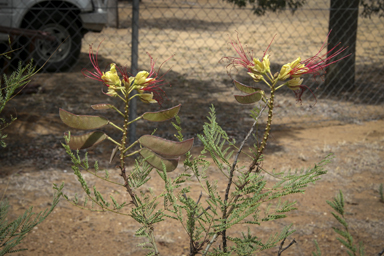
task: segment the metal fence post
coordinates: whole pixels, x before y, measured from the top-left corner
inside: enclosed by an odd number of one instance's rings
[[[139,33],[139,0],[133,0],[132,7],[132,43],[131,66],[131,73],[134,77],[137,74],[138,70],[138,55]],[[135,97],[130,101],[129,118],[130,120],[134,120],[137,116],[137,98]],[[135,141],[136,137],[136,123],[132,123],[130,126],[129,135],[129,142],[132,143]],[[136,94],[136,90],[131,93],[132,96]]]

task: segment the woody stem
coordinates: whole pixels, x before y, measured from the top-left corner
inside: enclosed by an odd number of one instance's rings
[[[268,118],[261,145],[258,149],[256,157],[254,159],[250,165],[248,170],[246,174],[245,174],[247,178],[256,167],[258,161],[262,154],[262,153],[266,146],[268,138],[269,138],[269,134],[271,127],[272,120],[273,114],[274,101],[275,85],[277,81],[276,81],[272,84],[271,89],[271,96],[269,100],[267,101],[267,105],[269,109],[268,114]],[[232,205],[227,211],[225,216],[226,218],[231,214],[234,209],[234,205]],[[242,189],[247,185],[247,181],[237,186],[238,190]],[[237,202],[241,195],[236,195],[231,201],[233,202],[231,203]],[[258,169],[255,171],[257,172],[260,170]]]
[[[269,100],[268,101],[268,105],[269,109],[268,114],[268,118],[266,126],[264,133],[262,142],[259,148],[258,149],[257,155],[256,157],[250,166],[249,170],[250,169],[254,170],[254,166],[257,162],[266,146],[270,131],[271,127],[272,119],[273,115],[274,101],[274,97],[275,89],[274,84],[271,89],[271,96]]]
[[[129,123],[129,93],[125,93],[125,102],[124,117],[123,134],[122,139],[120,145],[120,164],[121,174],[119,174],[123,177],[124,181],[124,186],[129,194],[130,194],[133,204],[137,207],[138,207],[138,203],[136,199],[136,196],[129,184],[129,180],[130,178],[128,174],[127,176],[125,165],[125,160],[124,162],[125,156],[124,154],[126,149],[127,134]]]
[[[126,93],[125,98],[124,121],[124,123],[122,131],[123,135],[121,140],[120,157],[120,166],[122,169],[125,168],[124,157],[125,159],[124,154],[126,146],[127,135],[129,118],[129,95],[130,94]]]

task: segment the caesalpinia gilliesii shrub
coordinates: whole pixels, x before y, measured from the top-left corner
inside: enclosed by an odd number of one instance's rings
[[[253,52],[245,50],[238,39],[229,41],[239,56],[233,57],[224,57],[229,73],[232,67],[244,67],[255,82],[264,82],[269,90],[269,96],[261,89],[234,81],[234,86],[245,94],[233,96],[240,104],[254,104],[260,102],[250,114],[254,121],[247,135],[239,145],[217,124],[214,106],[210,110],[208,121],[203,127],[203,134],[196,135],[205,147],[200,154],[194,157],[190,152],[194,139],[184,139],[180,119],[177,115],[181,105],[168,109],[155,112],[147,112],[129,122],[129,104],[133,97],[139,97],[143,103],[161,103],[164,92],[161,87],[165,81],[154,70],[155,63],[150,55],[150,71],[141,71],[132,76],[123,68],[112,63],[108,72],[101,72],[95,55],[90,48],[90,58],[95,71],[83,70],[84,75],[101,82],[106,86],[105,95],[123,101],[124,109],[120,110],[111,104],[99,104],[90,106],[96,110],[107,109],[115,111],[120,114],[124,125],[120,127],[108,119],[100,116],[76,115],[60,109],[60,116],[64,123],[73,128],[87,130],[95,130],[109,124],[121,132],[121,139],[116,141],[100,130],[79,136],[65,135],[66,144],[63,144],[73,163],[72,167],[85,193],[84,202],[76,196],[72,200],[65,194],[65,198],[75,206],[93,211],[107,211],[131,217],[141,225],[135,235],[147,237],[147,242],[140,245],[149,250],[148,255],[160,255],[155,236],[156,224],[169,218],[179,221],[189,238],[189,255],[201,254],[206,255],[251,255],[275,246],[294,232],[288,224],[280,233],[272,234],[265,242],[248,228],[248,233],[240,237],[231,235],[231,227],[240,224],[259,225],[263,222],[270,221],[286,217],[286,213],[295,209],[295,201],[280,201],[283,197],[295,193],[303,193],[308,184],[316,181],[325,173],[324,166],[329,160],[329,156],[313,167],[301,172],[268,172],[260,164],[263,160],[262,155],[267,143],[272,124],[275,92],[283,86],[289,87],[300,101],[303,93],[307,88],[303,83],[302,75],[307,74],[320,75],[323,69],[333,63],[332,59],[346,49],[342,47],[327,57],[321,54],[325,43],[315,56],[303,61],[299,58],[282,66],[274,75],[270,68],[269,45],[261,59],[254,58]],[[86,155],[82,158],[71,150],[79,150],[93,146],[105,140],[109,140],[116,145],[111,156],[119,155],[119,168],[123,183],[118,183],[109,179],[109,174],[106,169],[102,175],[97,162],[91,168]],[[178,141],[167,140],[151,135],[144,135],[128,146],[127,130],[132,123],[142,119],[153,122],[166,121],[173,118],[177,119],[173,126],[178,131],[175,135]],[[110,202],[94,187],[90,189],[82,174],[81,169],[103,180],[124,188],[131,197],[130,203],[120,203],[110,195]],[[244,152],[244,144],[253,133],[260,116],[268,108],[268,118],[261,142],[248,152]],[[164,188],[161,193],[154,193],[141,188],[150,179],[149,175],[154,169],[163,181]],[[224,193],[219,187],[218,181],[212,180],[206,172],[211,162],[205,159],[208,152],[217,168],[226,182]],[[186,182],[192,179],[201,186],[201,196],[192,195]],[[239,165],[238,156],[243,151],[249,158],[249,166]],[[263,173],[274,176],[279,181],[268,185]],[[181,156],[184,156],[183,167],[177,168]],[[178,173],[172,179],[168,174],[176,169]],[[127,168],[127,161],[132,158],[133,168]],[[261,212],[261,205],[268,205],[267,210]],[[140,149],[134,150],[134,145],[138,145]],[[88,201],[92,201],[92,206],[87,206]],[[135,89],[138,94],[131,94]]]

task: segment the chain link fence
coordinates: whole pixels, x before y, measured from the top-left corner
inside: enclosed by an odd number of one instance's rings
[[[268,12],[262,17],[254,15],[251,8],[239,8],[221,0],[141,0],[139,5],[138,60],[138,69],[149,69],[149,54],[157,60],[157,67],[165,60],[173,56],[162,68],[164,72],[170,69],[164,77],[172,86],[166,89],[168,100],[163,107],[184,103],[184,108],[180,114],[185,120],[191,136],[200,131],[210,104],[214,103],[218,112],[226,118],[223,124],[228,126],[228,131],[238,137],[240,133],[234,126],[240,122],[251,122],[248,112],[234,102],[233,96],[236,92],[232,85],[232,78],[251,85],[251,81],[244,70],[233,70],[231,79],[228,75],[225,61],[220,61],[225,56],[235,56],[235,52],[228,43],[230,38],[237,38],[260,58],[274,36],[274,40],[269,49],[273,72],[279,71],[280,66],[299,57],[306,59],[316,54],[327,37],[330,8],[330,0],[312,0],[293,14],[289,9],[274,13]],[[103,8],[98,9],[82,0],[83,9],[60,1],[48,1],[25,11],[28,1],[18,1],[4,0],[14,4],[8,11],[25,13],[18,28],[47,31],[58,40],[48,40],[45,35],[26,35],[17,30],[11,33],[12,47],[21,49],[11,54],[12,60],[2,59],[2,72],[9,72],[19,59],[27,60],[33,57],[38,65],[42,65],[47,58],[52,57],[44,69],[55,73],[42,73],[37,75],[25,92],[34,94],[21,94],[9,105],[10,113],[18,113],[21,124],[15,127],[21,134],[32,133],[43,136],[52,133],[60,136],[63,128],[58,118],[58,107],[80,114],[89,113],[89,105],[112,100],[104,97],[97,81],[85,79],[81,73],[83,69],[93,70],[88,56],[90,44],[97,53],[101,69],[107,69],[112,61],[133,71],[132,60],[132,19],[132,1],[110,0],[108,4],[98,1],[104,5],[109,18],[97,15]],[[279,90],[276,107],[276,122],[281,128],[308,125],[325,125],[329,122],[359,122],[383,117],[384,88],[382,80],[384,73],[384,24],[379,17],[364,18],[359,15],[356,51],[355,90],[345,91],[323,85],[325,79],[306,77],[306,84],[317,97],[317,102],[308,90],[304,95],[302,105],[296,103],[293,93],[288,89]],[[138,133],[150,131],[153,125],[138,122]],[[157,129],[167,137],[172,135],[167,124]],[[137,111],[142,112],[157,106],[144,106],[139,103]],[[9,44],[4,41],[1,52],[8,50]],[[106,22],[106,26],[98,33],[99,25]],[[16,3],[25,4],[25,8],[21,5],[15,7]],[[96,12],[92,20],[91,12]],[[88,24],[84,27],[84,17]],[[40,116],[50,117],[43,120]],[[23,121],[28,121],[28,127]]]

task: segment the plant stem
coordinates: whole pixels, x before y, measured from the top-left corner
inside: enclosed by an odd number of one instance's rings
[[[108,124],[112,125],[114,127],[119,130],[123,132],[123,129],[118,126],[115,124],[109,121]]]
[[[113,106],[112,109],[113,109],[117,112],[124,117],[124,115],[120,110]]]
[[[125,148],[125,150],[121,152],[125,153],[124,154],[131,148],[138,143],[139,143],[138,140],[136,141],[129,146],[130,147]],[[131,155],[126,155],[126,157],[130,156]]]
[[[271,96],[269,100],[268,99],[268,104],[267,104],[269,108],[268,114],[268,118],[266,126],[264,133],[262,142],[258,149],[257,155],[256,156],[250,165],[248,170],[248,174],[252,172],[255,168],[259,159],[261,156],[266,146],[270,131],[273,115],[274,102],[275,84],[273,84],[271,90]]]
[[[214,242],[218,235],[217,232],[210,241],[203,253],[202,256],[205,256],[207,253],[210,247]]]
[[[124,117],[123,134],[121,141],[120,156],[120,166],[121,170],[125,170],[124,155],[125,148],[127,137],[128,126],[129,118],[129,95],[130,94],[126,93],[125,102]]]
[[[268,114],[268,118],[266,126],[261,144],[258,149],[256,156],[250,165],[248,170],[245,176],[249,176],[250,173],[255,169],[260,158],[266,146],[269,136],[269,132],[270,132],[273,114],[274,100],[275,86],[278,80],[275,80],[271,86],[271,95],[270,99],[266,103],[265,109],[266,105],[269,109]],[[237,158],[233,165],[230,174],[230,178],[227,186],[224,204],[223,214],[223,218],[225,221],[234,209],[234,204],[227,212],[227,203],[229,195],[230,186],[231,186],[234,169],[237,163]],[[222,240],[223,252],[227,252],[227,247],[226,230],[222,230]],[[237,187],[240,189],[244,188],[248,182],[244,182],[244,183]],[[233,204],[241,197],[238,195],[233,199]],[[240,147],[238,154],[241,152],[242,147]],[[254,125],[252,126],[251,131],[252,133]],[[257,173],[258,171],[260,169],[257,169]],[[258,118],[261,115],[259,114]]]
[[[121,144],[114,140],[110,137],[108,135],[107,139],[111,141],[118,146],[122,147],[121,146]]]
[[[126,156],[123,154],[127,151],[126,150],[133,146],[136,143],[133,143],[130,147],[126,148],[127,134],[129,123],[130,125],[129,118],[129,93],[133,90],[134,86],[133,88],[134,80],[131,85],[129,91],[128,88],[125,97],[124,122],[123,129],[123,134],[121,142],[120,151],[120,166],[121,174],[120,174],[124,180],[124,186],[129,194],[135,207],[138,208],[139,204],[134,191],[133,190],[130,186],[129,183],[130,178],[127,174],[124,160]],[[152,244],[155,251],[155,255],[159,255],[154,236],[152,227],[148,224],[144,224],[148,227],[149,231],[150,239],[150,243]],[[146,221],[144,222],[147,223],[147,219],[144,212],[143,213],[143,217]]]
[[[156,245],[154,234],[153,230],[150,228],[150,234],[151,242],[154,247],[155,253],[155,255],[160,255],[160,254]]]
[[[230,187],[233,182],[233,177],[236,165],[237,165],[238,158],[246,142],[252,133],[254,128],[255,127],[257,123],[259,118],[267,106],[268,104],[267,102],[264,107],[261,109],[252,126],[248,133],[242,142],[235,157],[235,159],[231,168],[228,182],[225,194],[224,205],[224,207],[222,219],[227,219],[228,217],[227,208],[227,204],[229,196]],[[226,239],[226,230],[225,230],[223,231],[222,232],[222,239],[223,249],[225,253],[226,251],[227,246]],[[223,222],[226,223],[226,222],[227,221]]]
[[[144,117],[142,116],[137,117],[136,119],[132,120],[128,123],[128,125],[141,119],[142,118]],[[137,93],[136,95],[138,95]]]
[[[133,204],[137,207],[138,207],[138,205],[135,194],[129,184],[129,178],[126,174],[125,162],[124,161],[125,157],[124,153],[126,148],[127,133],[128,129],[129,115],[129,93],[125,93],[125,102],[124,117],[123,134],[120,147],[120,164],[121,174],[120,174],[123,178],[125,182],[124,186],[129,194],[130,194]]]

